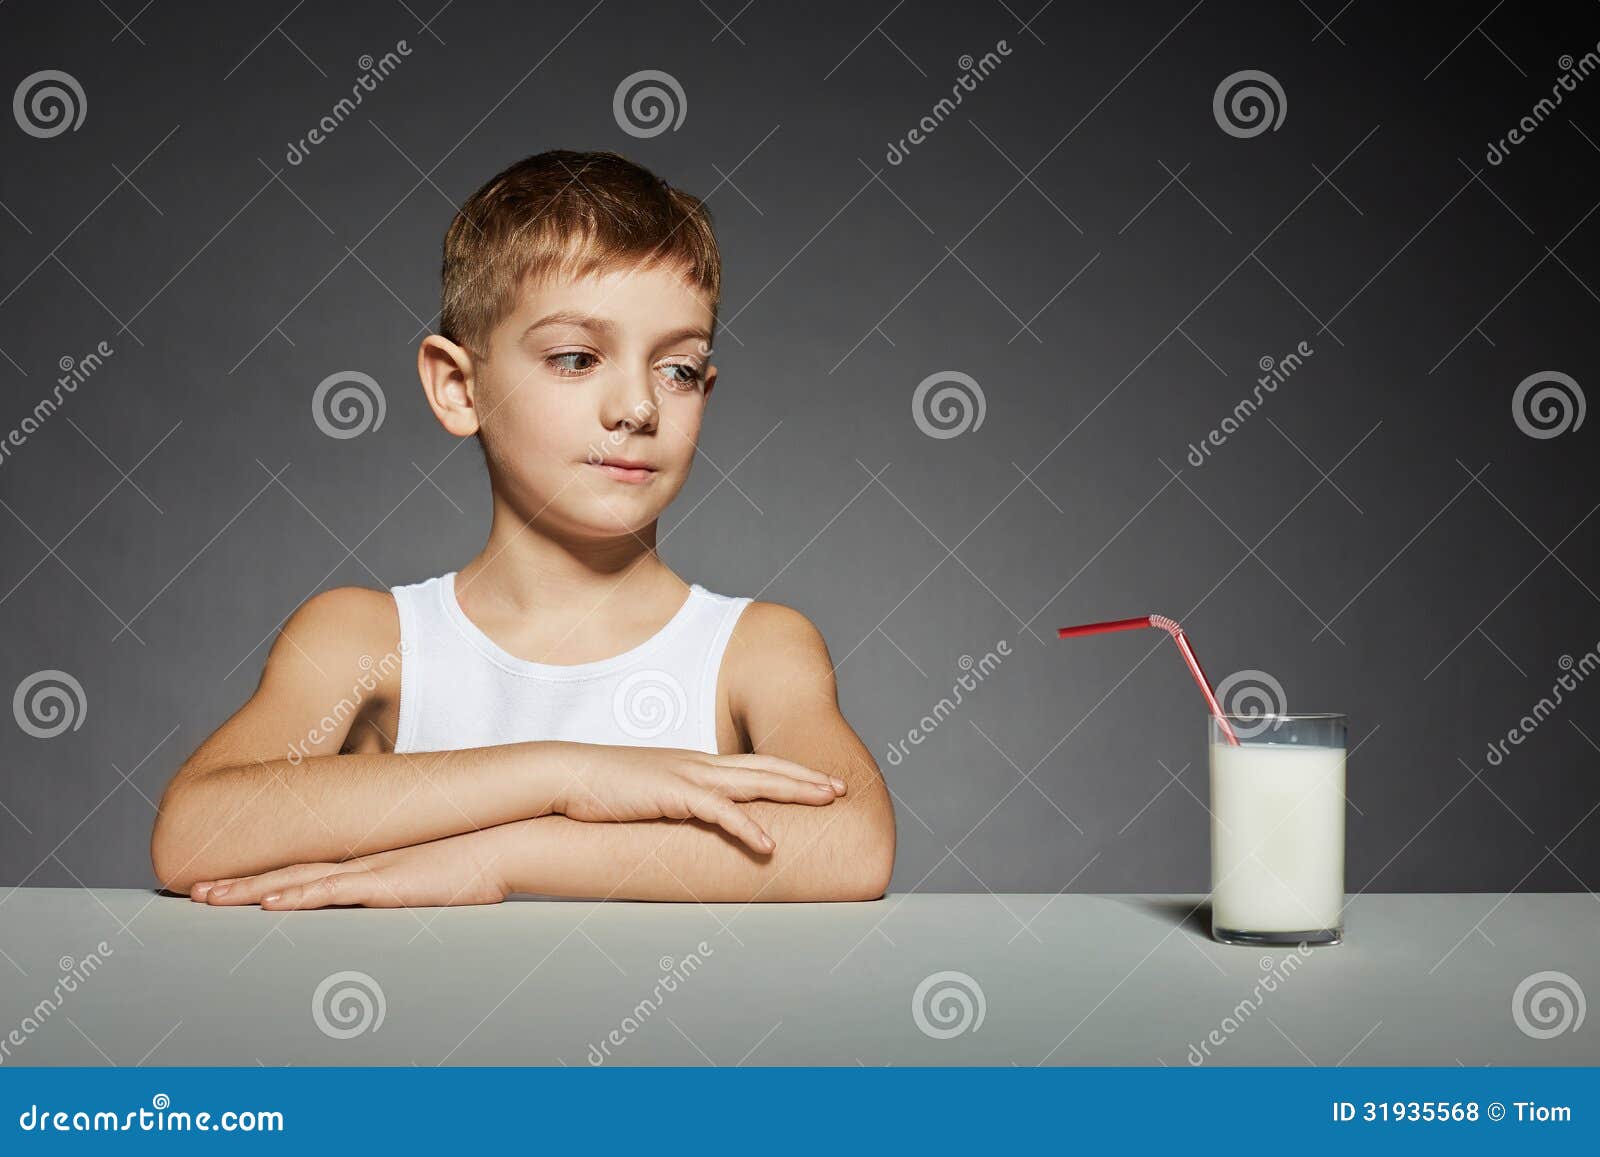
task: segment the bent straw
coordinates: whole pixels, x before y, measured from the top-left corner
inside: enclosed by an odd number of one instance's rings
[[[1146,615],[1132,618],[1058,628],[1058,638],[1066,638],[1131,629],[1154,628],[1166,631],[1174,640],[1192,676],[1202,692],[1209,710],[1215,718],[1228,743],[1233,746],[1239,746],[1237,737],[1228,723],[1194,651],[1181,627],[1176,621],[1161,615]]]

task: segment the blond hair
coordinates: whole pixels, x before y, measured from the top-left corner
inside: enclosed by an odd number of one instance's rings
[[[487,356],[492,329],[514,311],[523,283],[559,276],[574,278],[617,268],[660,265],[681,267],[687,280],[709,298],[714,322],[720,297],[720,257],[709,212],[700,199],[674,188],[644,168],[615,153],[554,150],[527,157],[494,176],[462,205],[448,229],[443,244],[441,334],[481,359]]]

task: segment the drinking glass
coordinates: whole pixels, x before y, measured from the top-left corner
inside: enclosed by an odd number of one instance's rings
[[[1337,944],[1343,939],[1346,753],[1347,717],[1340,714],[1261,714],[1212,716],[1208,721],[1211,811],[1212,938],[1223,943],[1262,946]],[[1225,720],[1238,742],[1231,744],[1220,720]]]

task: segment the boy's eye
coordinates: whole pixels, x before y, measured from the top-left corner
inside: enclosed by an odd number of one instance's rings
[[[669,363],[661,367],[666,380],[672,388],[686,392],[698,389],[704,380],[704,373],[697,365],[685,363]]]
[[[559,373],[572,374],[583,373],[587,368],[592,368],[590,364],[574,364],[574,362],[588,359],[595,360],[595,355],[586,351],[568,351],[551,355],[546,358],[546,362]]]
[[[693,392],[702,387],[705,377],[704,371],[697,365],[690,363],[667,363],[658,368],[669,388],[679,392]],[[579,376],[593,369],[599,362],[598,356],[589,351],[575,350],[549,354],[544,361],[557,373],[564,376]]]

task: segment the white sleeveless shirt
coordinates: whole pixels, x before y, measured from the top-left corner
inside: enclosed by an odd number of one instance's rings
[[[720,595],[692,583],[687,599],[667,624],[645,642],[616,656],[574,665],[545,664],[516,657],[498,646],[466,616],[455,595],[455,572],[418,583],[390,588],[400,617],[401,689],[396,752],[441,751],[541,740],[682,748],[717,753],[717,683],[722,657],[739,614],[753,600]]]

